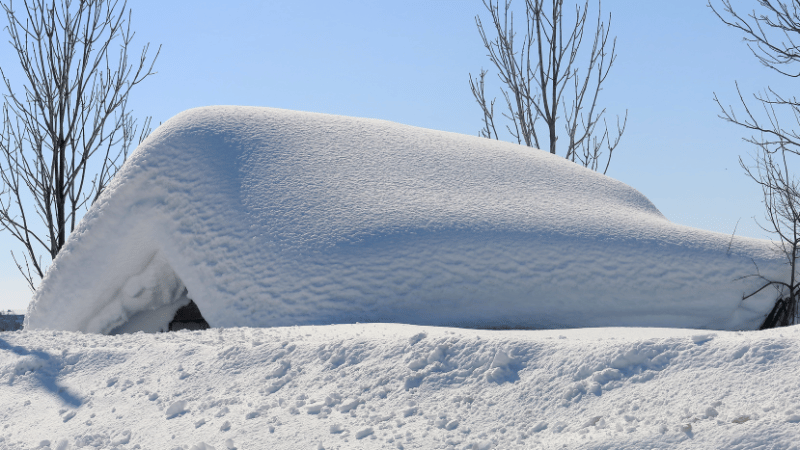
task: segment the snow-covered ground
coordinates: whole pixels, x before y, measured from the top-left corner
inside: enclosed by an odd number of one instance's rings
[[[797,449],[800,435],[800,386],[798,379],[800,327],[754,332],[713,332],[682,329],[606,328],[533,331],[492,331],[390,324],[353,324],[262,329],[240,328],[110,336],[57,331],[24,331],[0,333],[0,448],[7,449],[246,449],[518,449]]]

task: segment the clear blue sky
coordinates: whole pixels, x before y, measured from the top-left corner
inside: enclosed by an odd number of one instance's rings
[[[155,125],[192,107],[222,104],[264,106],[388,120],[426,128],[476,135],[481,126],[482,115],[468,87],[469,72],[476,76],[482,67],[490,70],[487,96],[500,96],[496,76],[477,32],[474,18],[478,13],[487,25],[489,16],[480,0],[336,1],[306,0],[165,2],[153,0],[131,0],[136,49],[147,42],[163,45],[154,75],[133,91],[130,104],[139,116],[152,115]],[[741,140],[745,130],[720,120],[712,92],[736,107],[735,79],[747,95],[769,86],[791,95],[792,82],[759,65],[742,41],[742,35],[720,22],[702,0],[683,0],[669,3],[644,1],[603,0],[603,11],[612,13],[612,35],[616,35],[618,58],[598,102],[609,110],[610,118],[629,110],[629,124],[607,174],[641,191],[673,222],[730,234],[741,217],[736,235],[766,237],[751,218],[763,216],[760,189],[743,174],[736,158],[754,150]],[[21,249],[5,232],[0,237],[0,308],[26,309],[30,294],[8,251]],[[0,46],[0,64],[14,78],[13,57],[4,30]],[[524,0],[515,0],[521,38]],[[743,12],[758,6],[756,0],[739,0]]]

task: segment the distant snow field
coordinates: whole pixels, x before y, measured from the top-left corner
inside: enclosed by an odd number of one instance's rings
[[[797,375],[800,328],[794,327],[758,332],[714,332],[680,329],[607,328],[536,331],[492,331],[391,324],[357,324],[260,329],[240,328],[110,336],[55,331],[0,332],[0,448],[7,449],[237,449],[632,449],[786,449],[797,448],[800,431],[800,391]]]

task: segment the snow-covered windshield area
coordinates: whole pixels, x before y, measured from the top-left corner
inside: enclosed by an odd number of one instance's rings
[[[265,108],[224,106],[192,109],[164,123],[137,149],[98,202],[94,204],[54,262],[32,302],[25,320],[26,330],[49,329],[105,333],[165,330],[179,309],[193,301],[210,327],[263,327],[365,322],[380,322],[486,328],[551,328],[601,326],[667,326],[734,330],[757,328],[778,297],[770,288],[743,302],[742,296],[760,287],[761,279],[740,277],[757,273],[778,279],[789,269],[768,241],[724,235],[673,224],[643,195],[627,185],[550,154],[513,144],[375,120]]]

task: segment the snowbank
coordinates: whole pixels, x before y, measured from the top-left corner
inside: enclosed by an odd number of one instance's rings
[[[193,300],[211,327],[300,325],[363,322],[393,322],[426,325],[545,328],[600,326],[657,326],[751,330],[761,322],[777,296],[770,290],[742,303],[742,296],[759,286],[758,279],[736,279],[755,272],[755,263],[765,275],[779,279],[789,272],[767,241],[728,236],[669,223],[648,199],[631,187],[547,153],[508,143],[374,120],[266,108],[232,107],[193,108],[164,123],[137,149],[98,202],[91,208],[51,267],[31,304],[24,323],[27,330],[52,329],[108,333],[163,330],[180,307]]]
[[[800,431],[800,391],[796,384],[800,342],[800,326],[757,332],[710,332],[701,330],[616,328],[542,331],[490,331],[389,324],[362,324],[254,329],[214,329],[203,331],[111,336],[55,331],[0,332],[0,447],[7,450],[92,448],[97,449],[373,449],[377,448],[416,449],[451,448],[460,450],[495,449],[795,449]]]

